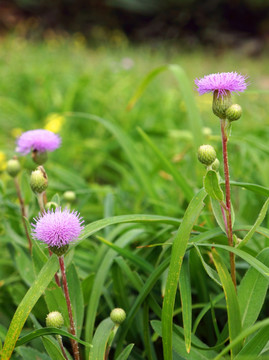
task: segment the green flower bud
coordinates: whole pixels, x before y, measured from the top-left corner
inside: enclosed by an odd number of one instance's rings
[[[12,177],[16,177],[20,171],[21,169],[20,162],[16,159],[18,158],[13,158],[7,162],[7,166],[6,170],[8,174]]]
[[[72,203],[76,200],[76,196],[75,192],[71,191],[66,191],[63,195],[64,200],[66,200],[68,202]]]
[[[60,206],[56,203],[54,202],[48,202],[45,206],[45,210],[54,210],[58,207]]]
[[[220,163],[218,159],[216,158],[214,162],[211,164],[213,165],[211,165],[213,170],[218,171],[219,169]]]
[[[49,247],[50,250],[59,257],[65,254],[67,251],[69,247],[69,244],[67,244],[60,247],[54,246]]]
[[[198,152],[198,159],[201,163],[206,165],[208,166],[212,164],[215,161],[216,157],[216,152],[214,148],[210,145],[203,145],[199,147]]]
[[[112,310],[110,314],[110,317],[113,322],[118,325],[122,324],[126,318],[126,314],[124,310],[120,308],[116,308]]]
[[[219,95],[218,91],[214,91],[213,97],[213,101],[212,106],[213,113],[221,119],[225,119],[226,117],[226,110],[232,105],[231,94],[229,91],[226,91],[226,95]]]
[[[241,106],[237,104],[232,104],[226,111],[226,116],[229,121],[234,121],[239,120],[242,114],[242,110]]]
[[[46,326],[49,327],[53,327],[60,328],[64,325],[64,321],[63,317],[61,313],[57,311],[53,311],[48,314],[46,318]]]
[[[47,161],[48,157],[47,153],[46,151],[42,152],[36,151],[38,150],[33,150],[32,153],[32,157],[33,161],[39,165],[42,165]]]
[[[48,186],[48,180],[47,175],[43,167],[41,166],[39,166],[36,170],[31,173],[30,182],[30,184],[32,191],[39,194],[45,191]]]

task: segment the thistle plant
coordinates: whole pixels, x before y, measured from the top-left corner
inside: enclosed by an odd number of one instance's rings
[[[232,100],[231,96],[233,92],[242,92],[247,88],[246,77],[236,73],[237,72],[229,72],[227,73],[220,73],[208,75],[200,79],[196,79],[197,90],[200,95],[211,92],[213,93],[213,98],[212,109],[214,114],[219,117],[220,121],[222,141],[223,157],[225,184],[225,205],[219,198],[226,229],[226,233],[229,245],[234,246],[233,240],[232,217],[232,208],[230,186],[230,181],[228,157],[228,148],[227,146],[231,128],[231,121],[237,120],[240,118],[242,111],[240,106],[236,104],[232,104]],[[236,277],[235,258],[234,253],[230,252],[230,260],[231,274],[234,285],[236,289]]]
[[[39,240],[47,244],[50,250],[58,256],[59,263],[62,276],[63,289],[66,301],[70,324],[70,333],[76,337],[76,333],[75,326],[70,298],[67,281],[64,259],[64,255],[68,249],[69,245],[78,238],[83,228],[83,222],[84,222],[78,213],[67,209],[62,210],[58,207],[55,211],[51,210],[45,212],[35,219],[35,223],[32,224],[33,228],[33,235],[36,240]],[[71,342],[75,360],[79,360],[79,350],[77,341],[72,339]]]

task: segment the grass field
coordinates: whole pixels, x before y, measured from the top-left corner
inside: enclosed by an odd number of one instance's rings
[[[167,270],[157,275],[158,281],[152,285],[150,295],[142,290],[152,271],[170,256],[170,246],[178,226],[175,219],[181,219],[192,197],[203,185],[204,168],[197,160],[197,150],[199,142],[213,145],[221,162],[221,141],[219,121],[211,111],[212,94],[200,96],[195,92],[194,79],[211,73],[235,71],[248,75],[249,87],[244,94],[234,96],[234,101],[243,107],[243,118],[234,123],[229,144],[229,152],[231,180],[240,183],[251,183],[263,186],[245,189],[246,186],[232,186],[232,195],[237,236],[243,238],[246,230],[254,223],[269,192],[269,146],[269,71],[266,53],[257,58],[248,58],[236,51],[216,54],[213,50],[198,49],[188,52],[166,46],[130,46],[120,34],[113,43],[104,41],[98,46],[87,47],[81,35],[70,38],[50,36],[43,42],[31,42],[13,35],[0,40],[0,122],[1,216],[3,220],[1,227],[2,240],[1,251],[4,257],[0,261],[0,279],[3,283],[0,299],[0,336],[3,341],[14,312],[33,280],[24,268],[31,260],[27,253],[16,195],[12,180],[4,171],[5,161],[14,155],[16,137],[26,130],[44,128],[59,133],[62,138],[62,147],[50,154],[46,168],[49,178],[48,199],[57,199],[64,206],[63,193],[68,190],[76,191],[77,200],[73,207],[79,210],[86,224],[112,216],[142,214],[174,218],[170,220],[139,220],[106,227],[101,233],[102,237],[122,248],[123,252],[108,247],[101,238],[92,237],[80,243],[72,257],[81,285],[79,289],[83,311],[76,309],[83,341],[92,341],[94,326],[107,317],[112,307],[121,306],[127,311],[127,324],[120,333],[111,352],[116,360],[123,343],[136,343],[129,359],[162,359],[159,324],[154,324],[155,336],[148,320],[159,320],[167,274]],[[189,253],[193,308],[193,324],[200,310],[222,292],[208,276],[193,248]],[[225,303],[223,298],[216,308],[212,307],[199,325],[196,334],[205,344],[211,346],[220,343],[220,351],[226,346],[222,342],[226,320]],[[38,211],[37,201],[28,186],[29,172],[35,168],[30,155],[20,159],[24,169],[20,178],[30,223]],[[147,86],[132,109],[127,110],[127,105],[148,73],[156,68],[168,64],[175,64],[185,71],[188,81],[184,90],[185,75],[176,76],[171,67],[157,75]],[[48,309],[53,310],[52,299],[41,297],[26,323],[26,330],[42,325]],[[52,345],[38,339],[33,341],[30,347],[18,347],[13,359],[32,359],[35,350],[44,354],[44,346],[51,357]],[[196,225],[203,226],[196,229],[200,235],[217,227],[209,200],[205,200],[206,205]],[[254,257],[263,249],[268,247],[268,236],[260,231],[249,243],[245,251]],[[249,266],[246,261],[237,257],[238,284]],[[181,303],[177,295],[174,322],[182,327]],[[200,354],[189,355],[174,349],[174,359],[199,359]],[[210,240],[222,244],[226,243],[223,233]],[[264,306],[259,314],[260,321],[268,316],[268,307]],[[212,267],[207,249],[201,250],[202,255]],[[219,251],[228,267],[228,255],[223,249]],[[141,292],[145,296],[137,306],[133,307]],[[214,358],[218,354],[213,350],[205,358]],[[265,215],[264,228],[268,227],[269,217]],[[73,283],[73,297],[77,291]],[[19,254],[23,251],[23,260]]]

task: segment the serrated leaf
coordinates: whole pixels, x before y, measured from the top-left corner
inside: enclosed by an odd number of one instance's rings
[[[219,201],[223,201],[224,197],[223,191],[222,190],[219,184],[219,180],[218,175],[215,171],[212,170],[208,170],[204,178],[204,187],[206,191],[211,198]]]

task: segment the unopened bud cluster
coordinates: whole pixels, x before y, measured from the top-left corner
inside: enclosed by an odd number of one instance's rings
[[[239,120],[242,114],[242,109],[240,105],[236,104],[232,104],[231,96],[230,92],[227,91],[226,95],[224,95],[220,96],[216,90],[213,95],[213,100],[212,107],[213,113],[221,119],[226,119],[230,121],[230,122],[234,121]]]

